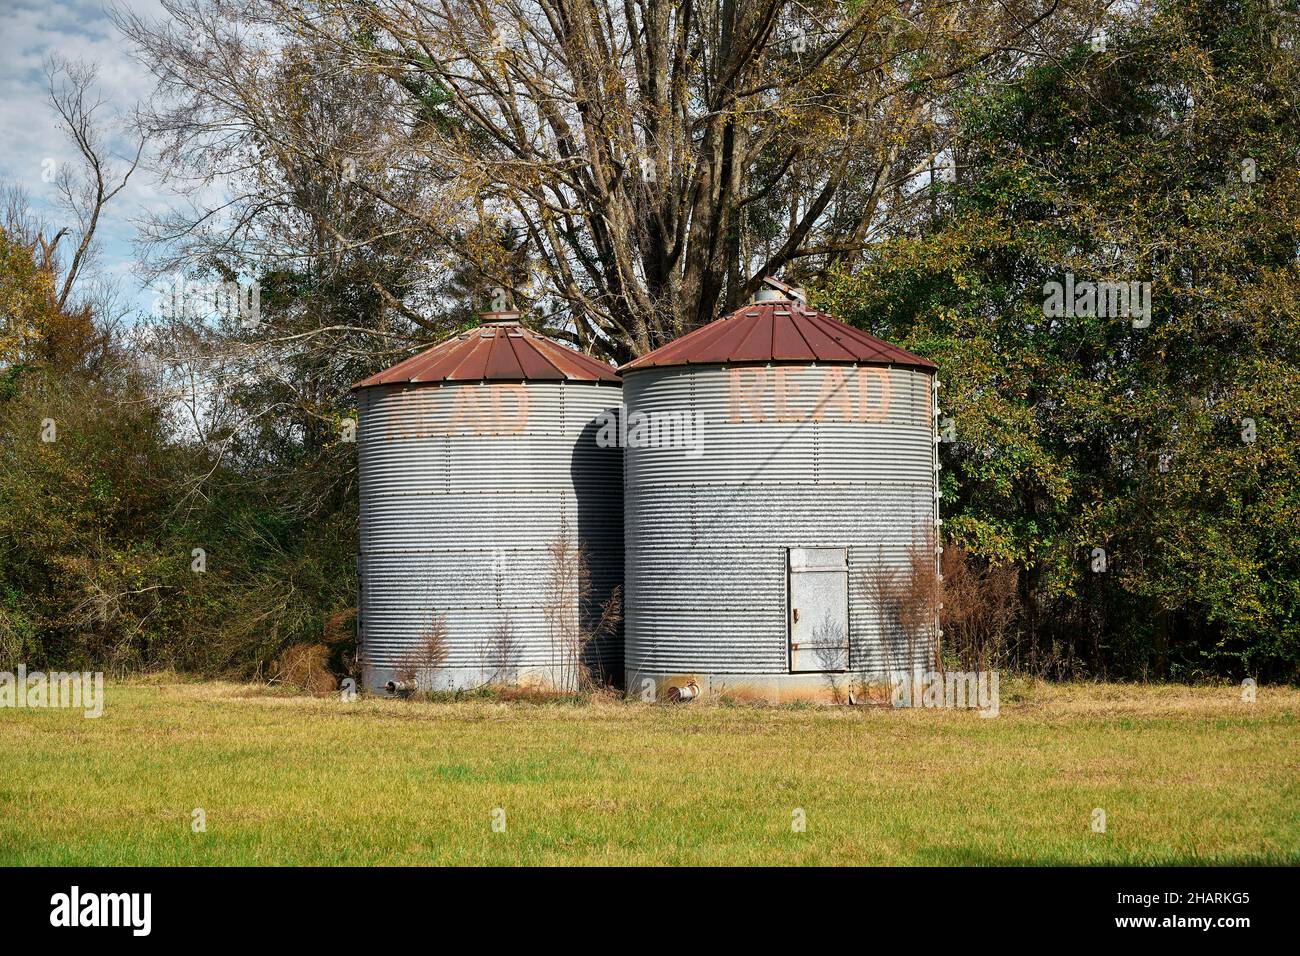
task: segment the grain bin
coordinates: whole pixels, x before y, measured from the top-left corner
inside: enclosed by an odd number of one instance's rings
[[[360,527],[358,632],[364,684],[369,691],[470,688],[491,683],[529,684],[554,689],[572,689],[582,667],[597,675],[621,673],[621,624],[598,626],[597,617],[622,580],[621,451],[596,445],[597,418],[620,405],[621,383],[613,368],[521,326],[517,313],[485,313],[480,325],[357,384]],[[590,573],[581,585],[580,558]]]
[[[624,468],[626,617],[625,630],[626,681],[630,695],[684,696],[728,693],[771,700],[844,699],[886,675],[925,664],[933,647],[938,514],[934,364],[807,307],[800,292],[769,280],[754,302],[623,366],[627,425]]]

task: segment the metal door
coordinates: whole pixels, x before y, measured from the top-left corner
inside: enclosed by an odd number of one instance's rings
[[[833,672],[847,670],[849,656],[847,548],[792,548],[788,550],[789,656],[791,672]]]

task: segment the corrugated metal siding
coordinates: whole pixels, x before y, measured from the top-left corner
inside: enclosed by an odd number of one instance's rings
[[[875,672],[906,666],[908,654],[923,662],[925,648],[909,648],[872,599],[864,578],[873,566],[907,567],[910,547],[932,545],[935,481],[931,374],[908,368],[873,369],[867,376],[887,375],[891,401],[882,421],[829,421],[776,422],[768,400],[764,421],[736,420],[731,370],[725,367],[672,368],[630,372],[623,389],[629,414],[699,409],[704,415],[704,453],[694,458],[677,449],[628,448],[625,452],[626,605],[626,668],[631,681],[640,672],[723,672],[767,675],[789,673],[785,550],[794,547],[849,548],[851,670]],[[804,405],[820,394],[829,374],[857,381],[852,368],[791,367],[787,386],[796,381]],[[832,405],[841,408],[839,387],[831,387]],[[798,415],[799,401],[790,402],[787,417]]]
[[[374,687],[407,661],[435,615],[445,614],[449,654],[439,686],[467,686],[487,679],[495,669],[494,633],[508,617],[513,636],[511,660],[523,673],[553,666],[556,653],[546,616],[547,590],[554,564],[548,549],[565,528],[586,551],[595,603],[603,602],[622,579],[621,453],[617,448],[599,449],[595,442],[597,415],[618,405],[621,390],[615,385],[541,382],[510,385],[461,384],[432,387],[385,386],[361,390],[358,441],[360,483],[362,652],[367,686]],[[590,665],[610,674],[621,669],[622,634],[615,633],[591,648]],[[517,414],[521,398],[527,402],[526,422]],[[493,427],[503,429],[497,434],[475,433]]]

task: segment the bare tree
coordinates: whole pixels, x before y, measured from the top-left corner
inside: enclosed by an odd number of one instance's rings
[[[159,20],[121,7],[113,17],[157,82],[154,98],[139,111],[138,124],[155,145],[164,185],[176,193],[176,202],[141,227],[144,275],[166,294],[179,288],[181,307],[154,316],[147,333],[163,391],[172,396],[184,433],[213,451],[212,469],[196,475],[184,501],[193,500],[221,464],[255,476],[294,515],[320,515],[346,500],[356,486],[355,455],[340,439],[355,408],[350,385],[460,326],[472,315],[454,235],[464,201],[449,191],[457,172],[433,167],[404,145],[402,109],[407,93],[287,34],[275,5],[255,0],[165,0]],[[253,321],[221,313],[202,301],[206,288],[231,284],[259,303]],[[436,225],[412,219],[397,206],[438,212]]]
[[[431,114],[412,145],[468,177],[477,193],[480,217],[511,220],[525,236],[540,278],[568,319],[576,344],[625,359],[740,302],[765,276],[787,268],[810,273],[851,258],[889,216],[902,216],[919,195],[914,182],[947,146],[948,134],[935,103],[951,81],[1024,33],[1048,13],[911,1],[862,3],[712,0],[501,0],[446,0],[416,4],[392,0],[369,5],[330,4],[326,13],[285,1],[276,5],[299,36],[332,47],[343,62],[358,63],[421,95]]]
[[[76,219],[76,229],[64,225],[51,237],[37,236],[44,267],[53,273],[59,246],[65,236],[75,235],[77,242],[57,287],[56,304],[59,310],[65,309],[78,279],[93,254],[96,232],[104,209],[124,188],[139,165],[145,141],[141,138],[133,156],[122,167],[110,157],[105,133],[96,116],[104,102],[96,93],[98,71],[96,65],[54,57],[48,60],[45,66],[50,105],[60,119],[62,127],[77,148],[82,160],[81,169],[63,167],[56,173],[55,183],[65,210]]]
[[[157,146],[163,179],[183,200],[145,226],[143,249],[153,278],[175,271],[226,270],[256,277],[278,274],[299,277],[290,314],[277,315],[265,338],[276,342],[293,335],[298,349],[314,347],[356,357],[391,352],[445,332],[468,314],[462,302],[448,321],[445,291],[458,280],[452,252],[465,200],[449,189],[458,171],[435,166],[409,148],[404,132],[409,116],[406,91],[289,34],[278,5],[260,0],[163,0],[165,17],[156,20],[122,7],[113,11],[114,20],[158,81],[155,95],[138,118]],[[351,308],[339,315],[338,298],[347,293]],[[418,219],[401,210],[407,207],[423,211]]]
[[[33,213],[26,193],[15,185],[0,186],[0,234],[29,251],[38,270],[46,275],[49,323],[28,343],[36,348],[32,357],[48,368],[68,371],[74,366],[81,372],[96,375],[135,366],[134,358],[126,362],[112,344],[124,339],[124,321],[130,310],[117,283],[95,268],[98,249],[97,237],[105,209],[123,190],[140,163],[145,140],[136,143],[133,154],[121,159],[111,153],[114,119],[103,114],[104,101],[98,94],[98,70],[94,64],[51,57],[45,63],[49,107],[80,157],[78,162],[61,164],[50,171],[58,200],[52,222]]]
[[[458,279],[471,289],[501,287],[581,348],[624,360],[743,301],[764,276],[785,270],[806,278],[849,265],[880,234],[911,228],[932,200],[935,162],[955,162],[957,144],[944,98],[975,70],[997,75],[1021,65],[1058,3],[1017,0],[993,6],[945,0],[877,0],[849,5],[831,0],[456,0],[300,3],[295,0],[163,0],[167,24],[119,12],[118,21],[156,74],[169,106],[149,112],[148,126],[165,140],[164,162],[204,183],[222,174],[238,181],[234,198],[218,208],[199,208],[155,233],[156,242],[273,257],[322,243],[385,262],[384,250],[420,251],[403,261],[428,266],[422,279],[373,273],[370,287],[388,309],[426,332],[438,326],[437,297]],[[332,204],[345,168],[352,169],[347,200],[368,211],[365,227]],[[302,219],[295,241],[266,232]]]

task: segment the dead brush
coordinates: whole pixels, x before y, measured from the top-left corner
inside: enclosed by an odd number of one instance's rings
[[[947,545],[943,553],[942,615],[945,647],[963,670],[980,672],[1004,665],[1007,651],[1007,632],[1018,611],[1019,570],[1014,564],[994,565],[972,555],[960,545]]]
[[[322,626],[322,643],[333,645],[342,643],[354,638],[355,631],[356,607],[347,607],[325,616]]]
[[[325,616],[322,626],[322,642],[331,648],[330,665],[332,671],[340,677],[351,678],[359,681],[362,675],[359,660],[356,626],[357,622],[357,607],[351,606],[336,611]]]
[[[271,669],[271,682],[294,688],[302,692],[315,695],[329,693],[338,688],[337,680],[329,668],[330,648],[323,643],[291,645],[280,654]]]

